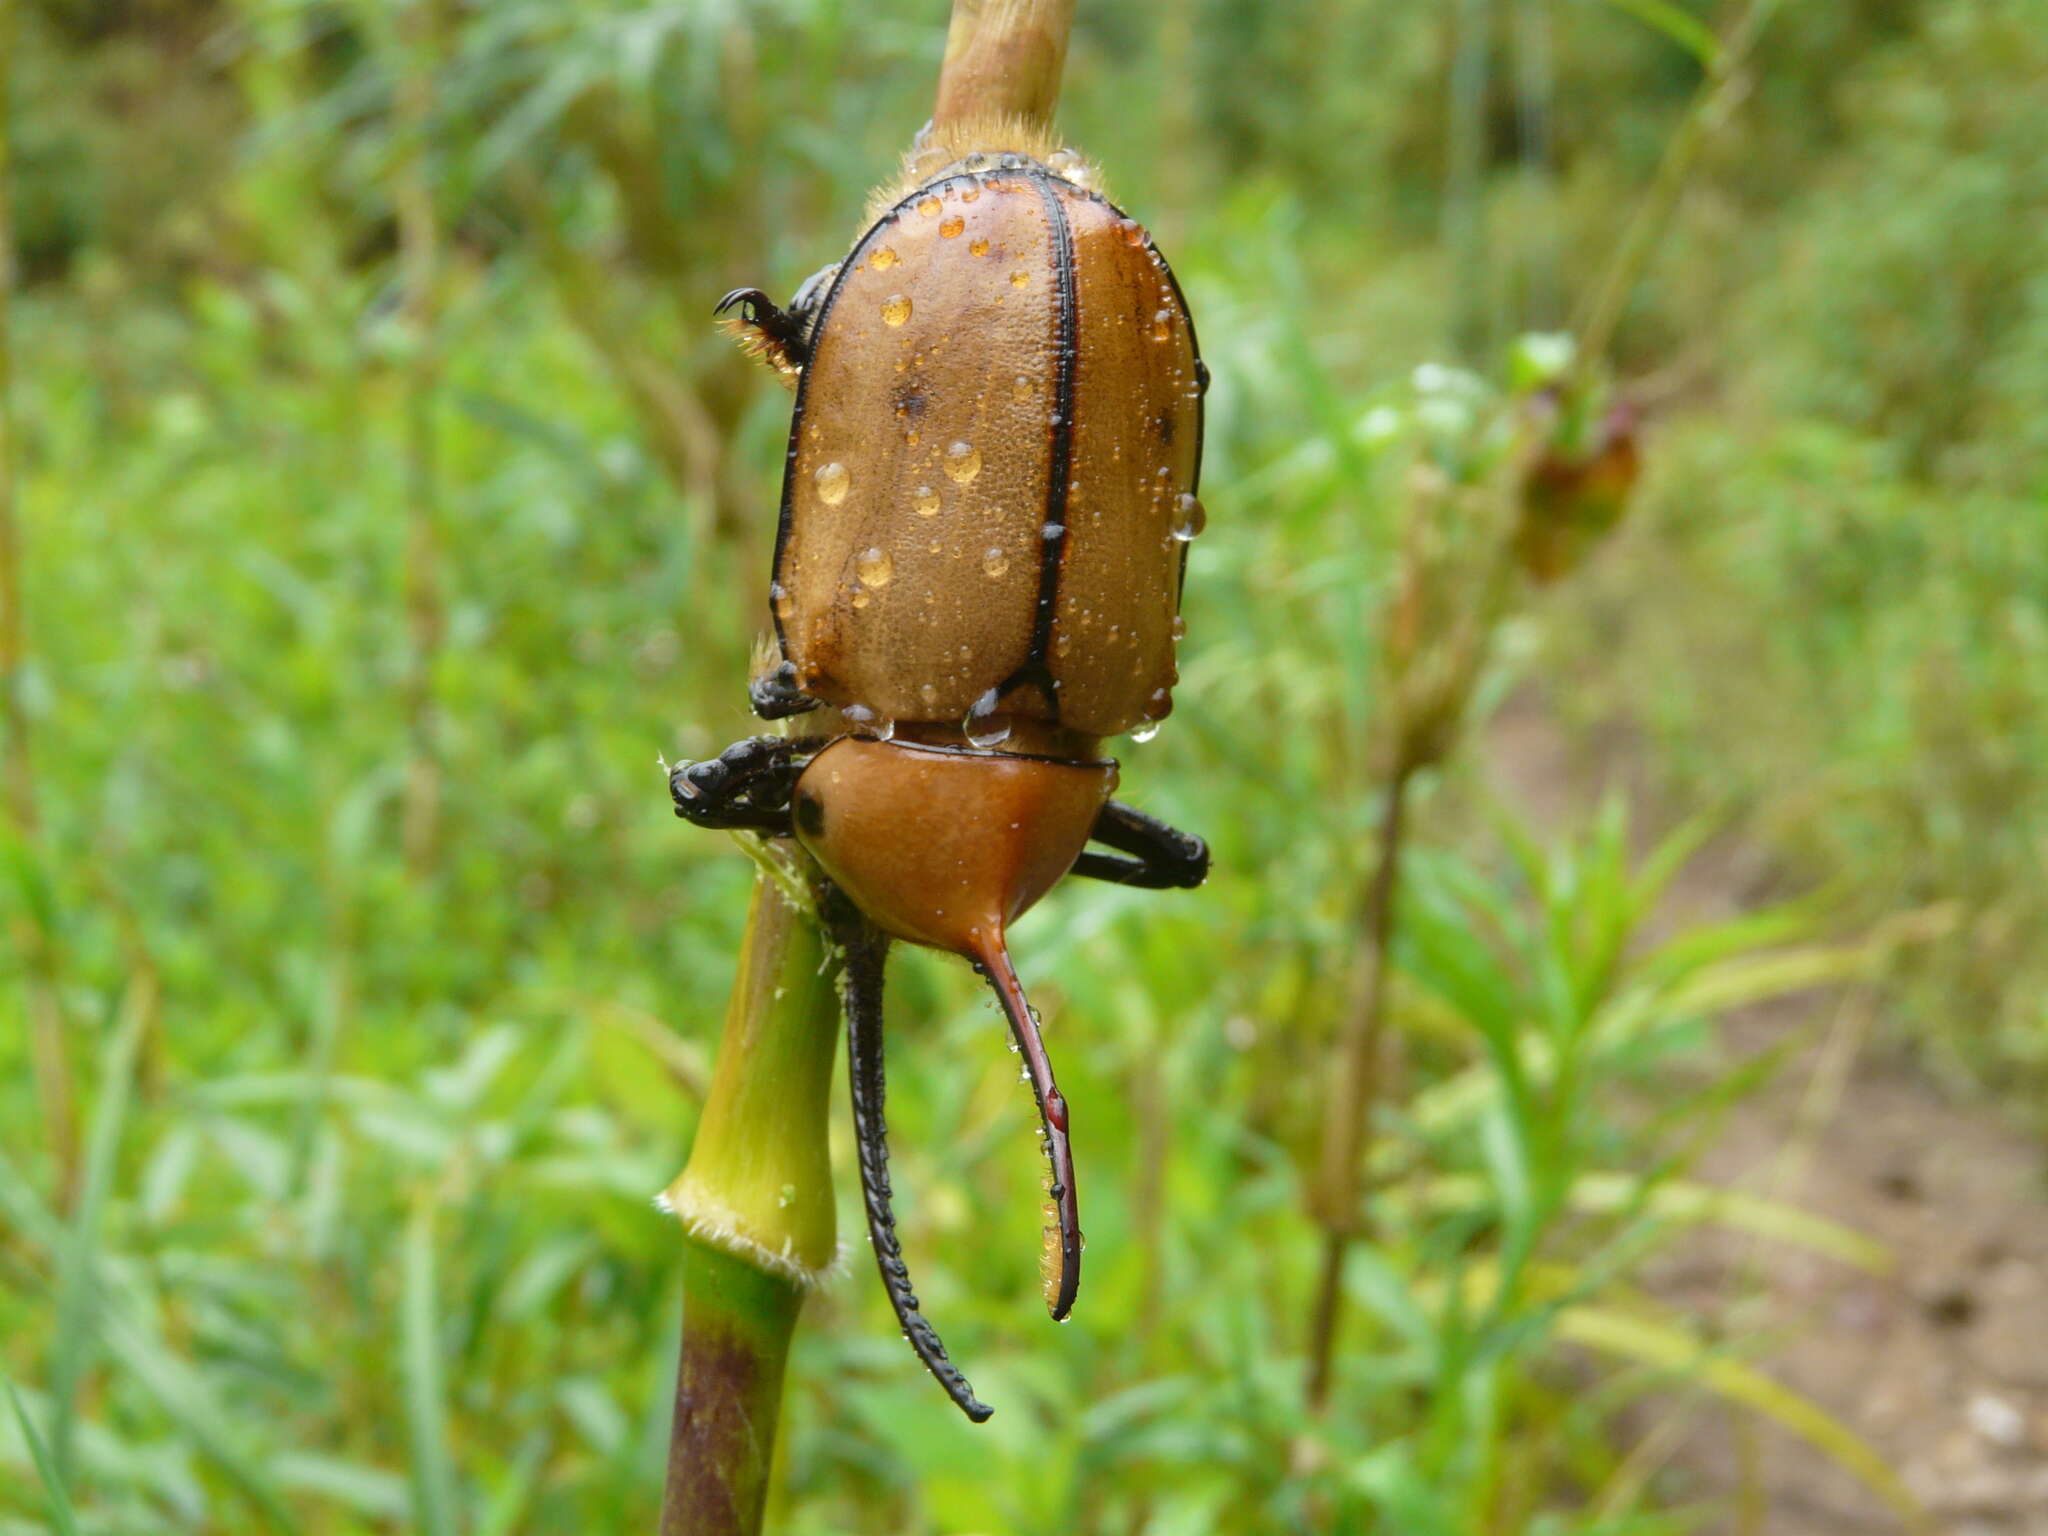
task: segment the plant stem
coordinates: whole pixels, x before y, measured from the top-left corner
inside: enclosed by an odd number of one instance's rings
[[[933,126],[1006,118],[1041,126],[1049,124],[1056,106],[1074,9],[1074,0],[954,0],[933,118]]]
[[[1776,7],[1777,0],[1752,0],[1716,49],[1703,80],[1675,134],[1669,140],[1648,193],[1637,208],[1617,250],[1576,324],[1575,370],[1604,365],[1623,312],[1666,231],[1678,201],[1712,129],[1718,125],[1737,95],[1738,73]]]
[[[1404,832],[1406,792],[1413,769],[1398,758],[1386,782],[1376,863],[1365,897],[1360,926],[1365,940],[1359,979],[1337,1046],[1338,1066],[1325,1112],[1316,1216],[1325,1233],[1318,1287],[1310,1324],[1305,1401],[1311,1412],[1321,1413],[1327,1405],[1341,1313],[1341,1273],[1350,1244],[1368,1234],[1360,1168],[1381,1086],[1384,1045],[1384,999],[1388,953]]]
[[[39,856],[40,830],[28,718],[22,692],[26,639],[22,573],[23,548],[17,503],[18,437],[13,401],[12,302],[14,283],[12,204],[12,76],[20,26],[15,0],[0,0],[0,732],[4,732],[4,761],[0,761],[6,832],[34,880],[43,866]],[[59,1210],[69,1210],[78,1173],[79,1135],[75,1092],[48,913],[25,901],[16,903],[10,937],[22,966],[34,1077],[55,1173],[53,1202]]]
[[[409,750],[402,806],[401,840],[407,871],[417,878],[431,871],[438,834],[442,791],[437,739],[434,673],[445,627],[441,586],[437,406],[439,380],[438,293],[441,254],[430,138],[434,85],[440,53],[437,0],[416,0],[399,16],[397,114],[404,155],[395,192],[402,312],[409,350],[405,388],[405,461],[407,521],[403,582],[410,646],[405,696]]]
[[[801,910],[776,882],[758,878],[713,1079],[688,1164],[663,1197],[688,1233],[683,1274],[683,1326],[661,1536],[748,1536],[761,1529],[788,1345],[804,1295],[835,1261],[836,1242],[827,1133],[828,1099],[838,1036],[837,968],[811,913]]]

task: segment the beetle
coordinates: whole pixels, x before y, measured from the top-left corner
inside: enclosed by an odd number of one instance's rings
[[[1145,230],[1099,193],[1082,159],[1009,126],[925,134],[901,183],[878,194],[851,253],[807,282],[786,310],[757,289],[734,290],[717,307],[744,344],[796,385],[769,593],[777,656],[748,692],[762,718],[815,717],[793,734],[756,736],[671,775],[676,812],[697,825],[795,837],[827,876],[822,913],[840,950],[857,1146],[868,1227],[888,1297],[914,1350],[971,1420],[989,1416],[920,1312],[895,1234],[888,1180],[881,1039],[883,962],[892,939],[963,955],[993,986],[1035,1095],[1049,1167],[1044,1277],[1050,1315],[1065,1318],[1078,1288],[1082,1244],[1066,1105],[1007,946],[1007,928],[1068,872],[1143,888],[1195,887],[1207,876],[1207,845],[1113,799],[1119,765],[1099,750],[1105,737],[1151,730],[1170,711],[1187,545],[1204,521],[1197,493],[1207,376],[1181,289]]]

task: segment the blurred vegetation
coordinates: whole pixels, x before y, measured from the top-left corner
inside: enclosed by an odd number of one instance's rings
[[[1615,372],[1647,408],[1645,491],[1609,547],[1515,622],[1477,687],[1482,708],[1522,686],[1573,723],[1629,733],[1660,803],[1538,837],[1489,804],[1473,757],[1421,783],[1391,1004],[1403,1079],[1387,1104],[1332,1412],[1307,1420],[1298,1393],[1316,1242],[1303,1197],[1371,836],[1378,633],[1407,471],[1457,364],[1498,376],[1513,336],[1564,324],[1600,270],[1700,78],[1704,5],[1546,0],[1270,6],[1082,4],[1062,120],[1176,262],[1216,380],[1177,713],[1156,742],[1122,751],[1130,796],[1213,840],[1218,875],[1193,897],[1070,888],[1023,928],[1019,960],[1046,1010],[1089,1181],[1090,1278],[1070,1327],[1038,1316],[1031,1112],[973,977],[928,955],[899,959],[889,1067],[906,1241],[932,1314],[1001,1416],[970,1432],[909,1359],[858,1251],[799,1331],[785,1453],[787,1531],[1668,1531],[1698,1519],[1700,1493],[1615,1439],[1615,1414],[1677,1385],[1788,1423],[1885,1486],[1863,1450],[1700,1320],[1664,1313],[1631,1283],[1645,1254],[1688,1223],[1714,1219],[1874,1265],[1854,1233],[1684,1180],[1718,1113],[1770,1066],[1726,1062],[1712,1026],[1728,1007],[1845,977],[1881,984],[1901,1041],[2036,1110],[2048,1078],[2048,551],[2048,225],[2048,5],[2041,0],[1864,0],[1776,15],[1616,339]],[[742,734],[788,398],[708,325],[709,303],[740,282],[785,292],[838,252],[928,105],[944,17],[812,0],[14,0],[15,398],[34,831],[6,839],[8,932],[31,923],[67,1027],[83,1132],[73,1188],[51,1156],[24,1029],[0,1032],[0,1363],[23,1408],[0,1414],[0,1531],[45,1530],[47,1487],[86,1531],[561,1532],[652,1528],[675,1349],[676,1233],[648,1205],[688,1145],[752,873],[744,858],[672,823],[656,758],[702,757]],[[1645,929],[1698,828],[1669,807],[1706,807],[1773,855],[1775,889],[1725,925]],[[1935,905],[1951,926],[1940,943],[1885,943],[1885,918]],[[425,763],[438,783],[433,836],[406,849],[406,800]],[[17,944],[0,973],[0,1017],[26,1016],[36,979]]]

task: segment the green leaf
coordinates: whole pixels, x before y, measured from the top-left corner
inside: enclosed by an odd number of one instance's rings
[[[1710,29],[1670,0],[1607,0],[1608,4],[1642,22],[1694,56],[1706,68],[1711,69],[1719,56],[1720,44]]]
[[[454,1536],[459,1527],[454,1467],[450,1458],[440,1352],[432,1201],[423,1196],[416,1201],[405,1229],[402,1257],[401,1356],[409,1450],[417,1528],[427,1536]]]
[[[77,1536],[78,1527],[64,1482],[46,1444],[27,1414],[13,1386],[9,1381],[7,1388],[9,1398],[45,1491],[47,1504],[56,1536]]]

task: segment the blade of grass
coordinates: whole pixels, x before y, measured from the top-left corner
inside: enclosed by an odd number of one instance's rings
[[[50,1370],[53,1405],[52,1452],[59,1477],[69,1482],[77,1407],[76,1394],[98,1335],[96,1320],[99,1227],[127,1114],[137,1057],[148,1013],[138,989],[131,989],[121,1021],[106,1048],[101,1090],[93,1112],[78,1200],[62,1243],[56,1299],[56,1328]]]
[[[422,1196],[415,1203],[405,1230],[402,1259],[401,1354],[409,1454],[414,1491],[416,1528],[426,1536],[456,1536],[458,1526],[454,1468],[449,1453],[445,1419],[445,1394],[439,1350],[436,1265],[433,1228],[434,1206],[430,1197]]]
[[[9,1398],[46,1494],[46,1500],[55,1536],[77,1536],[78,1528],[65,1483],[46,1444],[26,1412],[11,1382],[6,1384]]]

